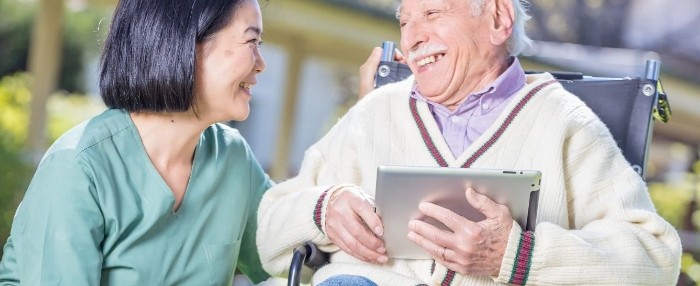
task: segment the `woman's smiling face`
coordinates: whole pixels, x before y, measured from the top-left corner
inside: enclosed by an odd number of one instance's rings
[[[244,0],[232,15],[229,24],[211,38],[197,45],[197,52],[195,80],[196,104],[197,112],[200,117],[208,121],[217,122],[233,120],[239,121],[244,120],[248,117],[250,111],[249,102],[252,97],[252,88],[257,83],[256,75],[264,70],[265,64],[259,50],[263,28],[261,12],[259,5],[256,0]]]

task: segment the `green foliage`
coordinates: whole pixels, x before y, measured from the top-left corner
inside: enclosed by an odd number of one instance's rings
[[[33,166],[25,161],[22,156],[23,148],[27,135],[31,95],[29,89],[30,77],[25,74],[17,74],[0,79],[0,244],[3,245],[8,235],[16,208],[24,193],[34,172]],[[68,94],[58,93],[49,97],[47,104],[48,119],[47,134],[49,143],[54,141],[68,129],[82,121],[101,112],[106,107],[97,99],[77,94]]]
[[[26,7],[22,7],[30,5],[17,5],[14,1],[0,0],[0,10],[3,14],[0,18],[0,77],[21,70],[25,70],[32,27],[32,16],[35,12],[34,6]]]
[[[700,282],[700,262],[695,259],[690,253],[683,253],[681,260],[681,271],[688,276],[688,278],[696,284]]]
[[[694,189],[690,179],[692,175],[688,175],[688,179],[678,183],[673,184],[665,183],[649,183],[649,190],[652,200],[657,208],[657,212],[669,222],[677,228],[681,228],[684,224],[684,220],[687,215],[685,211],[693,197],[693,190],[697,191],[697,188]]]
[[[62,63],[60,71],[59,88],[71,92],[85,92],[84,80],[84,76],[86,72],[85,65],[87,61],[97,57],[102,48],[103,38],[106,36],[99,32],[108,30],[108,21],[102,21],[112,12],[89,7],[80,11],[66,11],[64,18],[62,54]]]
[[[25,189],[31,176],[32,168],[27,164],[23,163],[21,156],[21,149],[26,133],[28,118],[27,112],[30,98],[29,91],[27,87],[27,76],[22,75],[0,78],[0,183],[0,219],[0,241],[4,242],[9,232],[15,208]]]
[[[3,245],[9,231],[16,207],[28,185],[34,170],[23,156],[29,118],[31,94],[29,87],[30,77],[20,72],[27,70],[28,54],[34,19],[37,12],[37,1],[0,0],[0,226],[0,246]],[[85,61],[96,57],[101,49],[101,33],[107,29],[108,21],[102,21],[112,12],[107,8],[88,7],[77,11],[67,9],[64,14],[62,31],[63,37],[61,51],[62,60],[59,75],[58,89],[77,93],[84,90],[83,70],[85,66]],[[52,142],[69,128],[81,121],[97,113],[105,107],[97,100],[77,94],[55,94],[48,98],[48,124],[47,128],[48,142]]]
[[[102,9],[89,7],[79,11],[66,10],[64,14],[62,31],[61,62],[58,85],[59,89],[66,90],[70,92],[84,92],[83,79],[85,65],[86,61],[96,57],[101,49],[101,37],[98,26],[109,15],[110,11]],[[0,18],[0,77],[21,71],[27,71],[28,56],[34,19],[37,11],[36,2],[0,0],[0,10],[3,14]],[[103,22],[104,30],[108,27]]]
[[[2,137],[3,146],[15,150],[20,147],[26,135],[26,127],[28,120],[28,116],[27,112],[30,101],[30,92],[27,86],[28,78],[25,74],[18,74],[18,75],[7,77],[0,79],[0,130],[3,130]]]
[[[69,129],[83,121],[104,111],[105,107],[100,98],[95,98],[79,94],[64,94],[60,93],[49,97],[47,104],[48,121],[47,132],[48,142],[52,142]]]
[[[656,207],[658,213],[674,226],[678,230],[692,231],[696,232],[700,227],[700,210],[697,209],[698,200],[700,200],[700,161],[695,163],[696,168],[694,173],[687,173],[684,179],[673,183],[650,183],[649,188],[650,196]],[[687,252],[683,254],[681,262],[681,278],[687,283],[700,284],[700,253],[691,253]]]

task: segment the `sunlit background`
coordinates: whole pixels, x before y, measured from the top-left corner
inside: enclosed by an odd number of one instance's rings
[[[576,1],[532,0],[529,10],[534,19],[528,22],[527,32],[536,42],[520,57],[524,67],[530,70],[580,71],[593,76],[643,77],[645,61],[651,59],[661,61],[661,80],[669,98],[673,113],[670,123],[655,122],[646,178],[650,192],[659,212],[680,231],[685,252],[678,285],[696,285],[700,279],[700,212],[698,206],[700,187],[700,61],[700,1],[694,0],[598,0]],[[399,41],[398,26],[394,18],[395,0],[262,0],[265,31],[262,52],[268,68],[257,80],[249,120],[230,124],[240,130],[267,171],[277,181],[295,175],[305,149],[322,136],[357,99],[357,72],[372,48],[385,40]],[[0,0],[0,243],[6,241],[13,215],[33,173],[35,164],[49,145],[61,134],[77,123],[104,110],[97,88],[99,52],[117,0]],[[282,285],[278,278],[264,283],[268,285]],[[247,284],[245,278],[237,277],[236,284]]]

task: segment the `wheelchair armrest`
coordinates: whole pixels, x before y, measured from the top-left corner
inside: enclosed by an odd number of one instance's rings
[[[329,259],[329,254],[318,249],[318,247],[313,243],[308,241],[295,249],[293,255],[290,267],[288,279],[288,286],[294,286],[299,285],[301,277],[302,264],[312,269],[315,270],[328,263]]]

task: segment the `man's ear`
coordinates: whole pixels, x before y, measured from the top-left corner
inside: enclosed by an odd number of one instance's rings
[[[491,32],[490,39],[492,44],[499,46],[505,44],[512,33],[515,12],[514,14],[513,0],[494,0],[485,12],[491,13],[491,17],[493,20],[493,25],[491,28]]]

